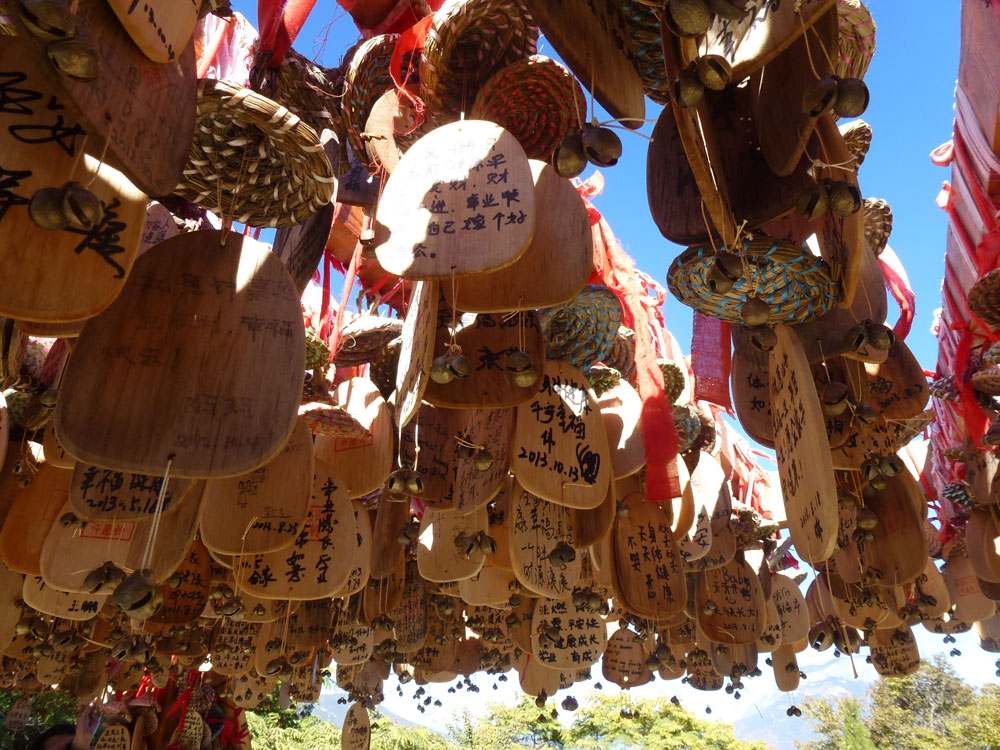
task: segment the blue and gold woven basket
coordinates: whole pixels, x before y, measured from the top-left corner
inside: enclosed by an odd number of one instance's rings
[[[754,295],[764,300],[772,308],[767,325],[794,325],[814,318],[826,312],[836,303],[840,284],[832,278],[830,269],[826,262],[810,253],[806,247],[799,248],[763,235],[745,238],[733,252],[744,259],[744,273],[726,293],[716,293],[709,287],[708,278],[714,263],[716,253],[712,246],[691,247],[674,260],[667,274],[668,288],[679,301],[705,315],[736,323],[742,322],[741,309],[749,296]]]
[[[539,318],[545,342],[547,359],[568,362],[585,373],[594,365],[608,357],[616,338],[622,318],[622,311],[619,301],[612,292],[603,287],[591,285],[584,288],[576,298],[564,305],[539,310]]]

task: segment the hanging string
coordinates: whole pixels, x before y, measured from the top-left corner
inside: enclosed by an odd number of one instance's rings
[[[111,131],[113,128],[113,121],[109,115],[106,118],[108,122],[108,132],[105,138],[98,164],[90,178],[84,187],[88,189],[96,180],[99,172],[104,165],[110,141]]]
[[[147,570],[150,562],[155,544],[156,537],[158,533],[164,505],[167,493],[170,471],[175,455],[170,453],[168,459],[159,493],[150,531],[142,559],[140,570]]]

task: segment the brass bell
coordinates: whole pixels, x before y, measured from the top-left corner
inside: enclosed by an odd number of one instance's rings
[[[723,18],[731,20],[739,20],[745,17],[747,12],[746,8],[746,4],[744,0],[709,0],[709,5],[711,12]]]
[[[867,404],[861,404],[855,408],[854,416],[861,422],[865,424],[871,424],[878,418],[878,414],[875,412],[874,408]]]
[[[623,501],[618,501],[616,504],[616,516],[619,518],[626,518],[629,514],[629,508],[627,504]]]
[[[846,181],[833,181],[828,186],[830,210],[839,216],[846,217],[858,212],[862,205],[862,199],[859,191],[854,185]]]
[[[106,584],[107,564],[98,567],[88,573],[83,582],[84,590],[91,594],[95,594],[99,593],[105,588]]]
[[[130,650],[129,656],[135,661],[140,664],[146,663],[152,655],[150,647],[148,644],[138,638]]]
[[[46,51],[49,58],[56,70],[65,77],[79,81],[94,81],[100,73],[100,59],[92,44],[76,39],[67,39],[50,43]]]
[[[60,517],[59,522],[62,527],[67,528],[79,528],[83,526],[84,522],[72,512],[67,512]]]
[[[870,96],[868,88],[862,79],[853,77],[840,79],[838,82],[836,103],[833,108],[838,117],[853,118],[861,116],[869,106]]]
[[[571,712],[577,710],[579,705],[576,699],[572,696],[568,696],[561,702],[561,707],[565,710]]]
[[[898,455],[892,455],[882,459],[881,466],[883,475],[891,477],[902,473],[905,469],[905,465]]]
[[[423,493],[424,489],[423,479],[420,473],[415,470],[411,469],[406,471],[405,479],[406,483],[406,489],[410,494],[419,495]]]
[[[695,70],[699,80],[706,88],[717,91],[723,90],[730,82],[732,70],[728,62],[724,57],[717,55],[706,55],[699,58],[696,63]]]
[[[463,379],[467,378],[470,374],[472,369],[472,364],[468,357],[462,354],[456,354],[449,357],[447,361],[447,366],[454,378]]]
[[[254,616],[259,617],[263,617],[266,613],[266,609],[263,604],[259,604],[254,607],[253,612]]]
[[[28,211],[30,217],[35,224],[42,229],[54,231],[65,229],[67,225],[67,220],[63,208],[63,190],[59,188],[43,188],[36,191],[29,202]]]
[[[456,450],[456,453],[459,458],[464,460],[468,460],[472,459],[476,452],[476,448],[466,443],[459,443]]]
[[[892,329],[883,324],[870,323],[868,327],[868,337],[873,347],[880,351],[887,351],[892,348],[895,342],[895,335]]]
[[[813,648],[818,651],[824,651],[830,648],[833,644],[833,636],[832,629],[827,621],[823,621],[813,625],[808,632],[809,641]]]
[[[857,506],[857,498],[851,493],[841,489],[838,489],[837,494],[839,507],[846,510],[849,510]]]
[[[104,206],[98,197],[77,182],[73,181],[63,186],[63,201],[62,208],[67,224],[72,227],[89,231],[99,225],[104,216]]]
[[[706,0],[669,0],[664,17],[667,26],[673,34],[681,38],[689,38],[702,35],[708,30],[711,19],[711,13]]]
[[[132,646],[132,636],[125,636],[113,645],[110,652],[112,657],[117,661],[122,661],[129,656]]]
[[[746,325],[753,326],[758,326],[767,324],[771,314],[771,308],[769,304],[759,297],[755,296],[748,296],[742,305],[740,312],[742,320]]]
[[[41,39],[52,40],[62,40],[72,38],[76,32],[76,20],[74,16],[69,10],[66,3],[59,0],[19,0],[16,7],[17,13],[21,20],[30,32]]]
[[[861,352],[868,346],[868,326],[863,323],[853,326],[847,333],[846,338],[850,350],[856,352]]]
[[[862,462],[860,466],[860,472],[865,479],[869,481],[880,475],[880,468],[879,463],[876,459],[870,458]]]
[[[159,588],[151,579],[148,571],[136,571],[125,579],[116,587],[112,596],[113,602],[132,619],[144,620],[153,615],[163,603],[163,595]]]
[[[511,380],[514,385],[519,388],[530,388],[538,381],[539,373],[533,366],[523,371],[512,373]]]
[[[818,117],[833,108],[836,102],[838,94],[838,83],[836,78],[829,76],[818,80],[809,85],[803,95],[802,106],[802,113],[814,117]]]
[[[265,666],[265,673],[269,676],[279,676],[286,666],[289,666],[282,656],[269,660]]]
[[[828,197],[825,188],[819,184],[815,184],[801,194],[796,205],[796,209],[798,213],[810,221],[814,221],[824,215],[828,208]]]
[[[581,132],[575,132],[564,137],[556,147],[553,153],[551,161],[553,168],[560,177],[571,179],[581,174],[587,165],[587,159],[585,155],[583,141]]]
[[[777,340],[776,333],[772,327],[765,325],[757,326],[745,327],[745,331],[749,338],[750,344],[760,351],[765,352],[769,352],[776,346]]]
[[[402,545],[407,545],[415,539],[417,538],[419,529],[415,523],[408,523],[401,528],[397,535],[397,542]]]
[[[511,373],[523,372],[533,367],[533,359],[529,353],[521,350],[517,350],[506,355],[505,360],[505,369]]]
[[[401,468],[391,472],[387,480],[387,489],[391,495],[404,495],[407,491],[407,470]]]
[[[181,575],[177,570],[167,579],[166,584],[172,589],[178,589],[183,582],[183,580]]]
[[[431,380],[439,384],[446,384],[451,382],[455,378],[448,366],[448,358],[445,354],[434,358],[431,364],[430,375]]]
[[[718,606],[715,602],[711,601],[706,601],[702,608],[702,614],[709,616],[715,615],[718,611]]]
[[[588,126],[583,131],[582,138],[584,154],[590,162],[599,167],[611,167],[616,165],[622,154],[622,142],[615,132],[607,127]]]
[[[550,552],[548,556],[549,561],[557,568],[564,568],[576,559],[576,550],[567,542],[563,541],[558,543]]]
[[[740,257],[727,251],[721,251],[716,255],[712,266],[707,277],[707,283],[712,292],[718,294],[727,294],[743,274],[743,267]]]
[[[823,412],[829,416],[838,416],[844,412],[847,408],[848,388],[846,384],[836,381],[831,381],[823,384],[820,394],[820,399]]]
[[[476,469],[481,472],[488,471],[492,466],[494,462],[494,457],[491,451],[485,448],[481,448],[474,454],[473,463]]]
[[[491,537],[485,534],[480,534],[478,538],[478,545],[481,553],[488,557],[496,553],[497,547],[496,541]]]
[[[878,525],[878,518],[874,512],[866,508],[864,508],[859,510],[857,517],[856,526],[865,531],[873,531]]]
[[[693,65],[680,72],[673,85],[673,93],[678,105],[684,108],[691,108],[696,106],[704,96],[705,87],[698,77]]]

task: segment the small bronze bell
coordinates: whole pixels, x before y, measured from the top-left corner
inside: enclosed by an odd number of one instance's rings
[[[553,168],[560,177],[571,179],[581,174],[587,165],[587,159],[585,155],[583,141],[581,132],[575,132],[564,137],[556,147],[553,153],[551,161]]]
[[[30,201],[28,208],[29,215],[33,222],[39,227],[46,230],[55,231],[66,229],[67,221],[63,208],[63,190],[59,188],[43,188],[36,191]]]
[[[512,373],[511,380],[514,385],[519,388],[531,388],[538,381],[539,373],[533,366],[523,371]]]
[[[129,656],[132,646],[132,637],[128,636],[121,639],[113,645],[110,651],[111,656],[117,661],[122,661]]]
[[[833,631],[828,622],[823,621],[813,625],[810,629],[808,635],[809,641],[813,648],[818,651],[824,651],[830,648],[833,644]]]
[[[837,494],[839,507],[846,510],[849,510],[857,506],[857,498],[851,493],[841,489],[838,489]]]
[[[431,365],[430,374],[431,380],[439,384],[449,384],[455,377],[448,366],[448,358],[445,354],[434,358]]]
[[[815,184],[801,194],[796,205],[796,209],[798,213],[810,221],[814,221],[824,215],[828,209],[828,196],[824,187],[819,184]]]
[[[496,553],[497,547],[496,541],[491,537],[482,532],[478,538],[478,545],[481,553],[488,557]]]
[[[408,470],[400,468],[391,472],[387,480],[387,489],[391,495],[404,495],[407,491],[407,478]]]
[[[102,565],[88,573],[83,582],[84,590],[91,594],[98,594],[105,588],[106,580],[106,566]]]
[[[562,701],[561,706],[563,710],[571,712],[577,710],[579,706],[578,702],[573,696],[568,696]]]
[[[880,461],[880,471],[883,476],[887,477],[891,477],[895,476],[905,469],[905,467],[902,462],[896,455],[890,456],[882,457]]]
[[[424,486],[421,474],[415,470],[411,469],[406,471],[405,477],[406,489],[411,495],[421,495],[424,491]]]
[[[136,571],[125,579],[116,587],[112,596],[113,602],[132,619],[143,620],[153,615],[163,603],[163,595],[159,588],[151,579],[148,571]]]
[[[857,517],[856,526],[866,531],[873,531],[878,525],[878,519],[875,513],[867,508],[864,508],[859,510]]]
[[[809,85],[803,95],[802,108],[802,113],[814,117],[818,117],[833,108],[838,96],[838,83],[836,78],[830,76],[818,80]]]
[[[895,335],[893,330],[885,325],[872,322],[868,327],[868,337],[870,342],[874,348],[880,351],[887,351],[892,348],[895,342]]]
[[[447,366],[454,378],[463,379],[467,378],[470,374],[472,369],[472,364],[468,357],[462,354],[456,354],[449,357],[447,361]]]
[[[777,338],[774,328],[764,325],[759,326],[745,327],[745,331],[749,338],[750,344],[760,351],[765,352],[770,352],[776,346]]]
[[[481,448],[474,454],[473,463],[476,469],[481,472],[488,471],[492,466],[494,462],[494,457],[491,451],[485,448]]]
[[[708,30],[711,19],[711,13],[706,0],[668,0],[664,21],[671,32],[681,38],[689,38],[702,35]]]
[[[527,351],[517,350],[506,355],[505,360],[505,368],[510,372],[522,372],[533,367],[533,361],[531,356]]]
[[[397,535],[397,542],[403,545],[407,545],[415,539],[416,539],[419,533],[419,527],[414,523],[408,523],[401,528]]]
[[[866,480],[870,481],[880,475],[880,468],[879,463],[876,459],[870,458],[864,461],[860,466],[860,473]]]
[[[699,78],[693,65],[688,68],[680,72],[674,84],[674,96],[677,101],[678,105],[684,108],[690,108],[694,107],[701,101],[704,96],[705,87]]]
[[[67,512],[60,517],[59,522],[62,527],[67,528],[82,528],[85,522],[72,512]]]
[[[50,43],[46,51],[49,58],[56,70],[65,77],[79,81],[92,81],[97,78],[100,72],[100,60],[94,47],[89,43],[75,39],[67,39]]]
[[[104,216],[104,206],[98,197],[77,182],[73,181],[63,186],[63,201],[62,208],[67,224],[72,227],[89,231],[99,225]]]
[[[465,460],[470,460],[476,454],[476,448],[466,443],[459,443],[456,450],[456,453],[459,458]]]
[[[623,147],[620,138],[608,127],[587,126],[583,131],[582,138],[584,153],[587,159],[597,167],[611,167],[616,165],[622,154]]]
[[[759,297],[755,296],[748,296],[742,305],[740,312],[742,320],[746,325],[753,326],[759,326],[767,324],[771,314],[771,309],[769,304]]]
[[[568,542],[559,542],[549,553],[548,558],[553,566],[561,569],[565,567],[576,559],[576,551]]]
[[[829,201],[829,209],[839,216],[846,217],[858,212],[862,205],[862,199],[859,191],[854,185],[846,181],[833,181],[828,185]]]
[[[853,327],[847,332],[846,339],[850,350],[856,352],[861,352],[868,346],[868,326],[864,322]]]
[[[76,32],[76,21],[74,16],[69,10],[66,3],[59,0],[18,0],[16,8],[18,15],[31,34],[43,39],[56,41],[72,38]]]
[[[712,266],[707,277],[707,283],[712,292],[718,294],[727,294],[743,274],[743,265],[739,256],[727,251],[721,251],[716,255]]]
[[[856,407],[854,415],[861,422],[865,424],[871,424],[878,418],[878,414],[875,412],[874,408],[867,404],[862,404]]]
[[[697,59],[695,70],[700,81],[706,88],[717,91],[723,90],[730,81],[732,73],[731,67],[726,59],[719,55],[705,55]]]
[[[834,111],[838,117],[851,118],[860,117],[868,107],[870,99],[869,89],[862,79],[851,77],[838,80],[837,96]]]
[[[846,410],[848,403],[848,388],[846,384],[836,381],[831,381],[823,384],[820,394],[820,399],[823,412],[828,416],[838,416]]]

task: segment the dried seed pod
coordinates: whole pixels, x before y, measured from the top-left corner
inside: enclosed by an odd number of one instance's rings
[[[565,136],[555,148],[551,161],[553,167],[559,176],[569,179],[576,177],[583,172],[587,164],[581,132],[577,132]]]
[[[818,80],[809,85],[803,95],[802,106],[802,113],[814,117],[818,117],[835,106],[838,94],[838,82],[835,77],[830,76]]]
[[[32,197],[28,207],[29,216],[36,225],[43,229],[53,231],[63,230],[67,225],[67,220],[63,208],[63,189],[51,187],[37,190]]]
[[[46,50],[48,57],[57,71],[65,77],[78,81],[92,81],[97,78],[100,72],[100,58],[92,45],[81,40],[75,39],[63,39],[49,44]]]
[[[853,118],[861,116],[869,106],[870,94],[867,86],[862,79],[851,77],[838,80],[836,101],[833,108],[838,117]]]
[[[723,90],[730,82],[732,71],[731,67],[726,59],[719,55],[705,55],[697,59],[695,70],[700,81],[706,88],[717,91]]]

